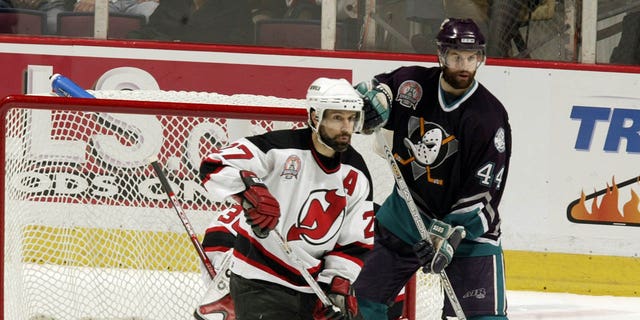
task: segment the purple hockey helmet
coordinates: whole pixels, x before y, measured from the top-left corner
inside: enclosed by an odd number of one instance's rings
[[[469,50],[481,50],[484,54],[486,43],[485,38],[481,32],[477,24],[471,19],[448,18],[444,20],[441,25],[440,30],[436,38],[436,42],[440,51],[445,53],[446,49]]]

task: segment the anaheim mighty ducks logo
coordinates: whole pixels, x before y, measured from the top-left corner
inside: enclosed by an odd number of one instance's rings
[[[292,226],[287,235],[287,241],[304,240],[313,245],[320,245],[325,243],[336,236],[345,219],[346,209],[346,197],[335,190],[313,190],[299,213],[296,225]]]
[[[435,123],[426,121],[423,118],[411,117],[408,122],[408,137],[404,139],[404,144],[413,157],[400,162],[404,164],[411,162],[411,166],[414,179],[418,178],[426,173],[428,182],[443,185],[442,179],[433,178],[430,174],[430,170],[436,168],[442,164],[445,160],[458,151],[458,141],[455,136],[448,133],[439,125]]]

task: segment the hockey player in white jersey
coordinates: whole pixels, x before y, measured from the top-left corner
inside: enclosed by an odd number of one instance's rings
[[[352,133],[360,131],[363,123],[362,100],[349,82],[343,79],[318,78],[308,87],[307,98],[309,116],[307,129],[276,131],[240,139],[228,147],[210,154],[201,162],[200,175],[204,187],[219,201],[231,196],[239,203],[218,216],[206,232],[202,245],[212,261],[219,261],[222,254],[233,248],[230,282],[236,319],[252,319],[274,320],[289,319],[351,319],[357,312],[357,304],[351,286],[360,272],[365,254],[371,249],[373,242],[373,210],[371,178],[362,156],[350,145]],[[299,265],[288,256],[278,240],[281,236],[339,311],[322,303],[299,269]]]

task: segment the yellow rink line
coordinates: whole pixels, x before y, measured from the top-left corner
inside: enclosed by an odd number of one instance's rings
[[[186,232],[157,232],[134,230],[86,228],[82,227],[66,228],[32,225],[23,227],[22,261],[30,263],[99,268],[115,268],[149,270],[158,270],[188,272],[199,272],[199,262],[197,254]]]
[[[544,291],[549,292],[563,292],[590,295],[640,296],[640,258],[628,257],[536,252],[522,251],[513,251],[505,250],[505,263],[507,282],[507,289],[512,290]]]
[[[199,272],[199,261],[189,237],[185,232],[156,232],[133,230],[85,228],[81,227],[68,228],[31,225],[23,227],[23,262],[103,268],[118,268],[191,272]],[[507,289],[516,290],[559,292],[594,295],[640,296],[640,258],[571,254],[505,250]]]

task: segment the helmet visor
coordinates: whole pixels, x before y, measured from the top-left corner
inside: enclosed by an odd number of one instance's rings
[[[363,119],[362,118],[362,112],[360,111],[326,109],[321,117],[322,120],[321,125],[332,127],[337,129],[346,128],[350,129],[353,132],[359,132],[362,128]]]
[[[448,49],[439,53],[439,58],[442,65],[452,69],[476,70],[484,61],[485,57],[483,50],[464,50]]]

